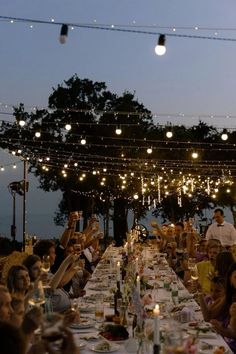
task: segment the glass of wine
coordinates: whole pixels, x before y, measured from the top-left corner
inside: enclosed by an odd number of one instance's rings
[[[193,281],[197,281],[198,279],[198,269],[196,264],[190,271],[191,278]]]
[[[28,300],[28,303],[33,306],[39,306],[45,303],[45,297],[44,290],[43,286],[42,281],[38,281],[34,283],[34,287],[30,296]]]
[[[41,269],[43,273],[43,287],[47,288],[50,287],[48,283],[48,273],[50,269],[50,259],[49,255],[44,255],[42,259],[42,265]]]

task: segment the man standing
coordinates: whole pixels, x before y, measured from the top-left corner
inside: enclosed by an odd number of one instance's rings
[[[214,239],[218,239],[223,247],[231,246],[235,244],[236,244],[236,230],[232,224],[225,221],[224,220],[224,215],[223,210],[218,208],[219,209],[215,209],[213,218],[214,218],[216,222],[209,226],[209,227],[206,233],[206,238],[207,240]]]

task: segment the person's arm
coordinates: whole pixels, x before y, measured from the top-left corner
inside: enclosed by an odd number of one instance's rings
[[[198,296],[199,302],[204,320],[208,322],[213,319],[217,318],[222,312],[224,306],[225,300],[225,298],[220,298],[222,299],[217,300],[212,304],[208,306],[205,301],[203,293],[199,293],[199,298]]]
[[[62,277],[62,278],[58,286],[58,287],[62,287],[68,283],[73,277],[76,273],[77,273],[78,269],[83,269],[81,263],[81,261],[76,261],[72,266],[67,269]]]
[[[58,288],[63,277],[65,273],[69,266],[77,260],[78,256],[71,254],[62,262],[56,273],[55,273],[50,281],[50,286],[52,290],[54,290]]]
[[[76,224],[79,219],[78,213],[76,212],[71,212],[69,215],[68,222],[67,226],[62,235],[59,242],[60,242],[60,245],[64,248],[66,248],[69,241],[75,231],[76,227]]]

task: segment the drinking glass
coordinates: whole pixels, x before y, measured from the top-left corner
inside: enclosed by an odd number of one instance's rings
[[[103,322],[104,318],[104,307],[103,296],[98,296],[96,300],[95,307],[95,320],[98,322]]]
[[[33,306],[39,306],[45,303],[45,297],[44,290],[43,286],[42,281],[39,281],[35,283],[31,295],[28,300],[28,303]]]
[[[183,354],[185,353],[184,349],[183,340],[181,329],[179,329],[179,323],[175,321],[170,320],[167,327],[166,327],[164,343],[164,353],[167,354]]]
[[[190,270],[191,279],[194,281],[197,281],[198,279],[198,269],[196,265]]]
[[[50,287],[49,284],[48,273],[50,269],[50,257],[48,255],[44,255],[42,259],[42,268],[41,266],[42,274],[42,280],[43,286],[44,288],[48,288]]]

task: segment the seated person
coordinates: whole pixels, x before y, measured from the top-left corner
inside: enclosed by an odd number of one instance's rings
[[[51,299],[54,312],[63,312],[69,309],[71,304],[70,305],[70,301],[69,294],[62,287],[69,282],[72,278],[76,272],[78,264],[77,265],[78,256],[72,254],[65,258],[54,275],[50,274],[51,278],[49,284],[52,291],[52,295]],[[48,255],[50,259],[50,265],[53,266],[56,257],[55,250],[55,246],[53,242],[49,240],[39,240],[35,245],[33,249],[34,254],[38,255],[42,260],[44,255]]]
[[[215,271],[215,268],[216,258],[221,249],[219,245],[212,243],[214,244],[208,244],[207,251],[209,260],[202,261],[197,263],[197,265],[199,280],[198,278],[201,287],[204,294],[210,294],[210,290],[211,286],[210,278],[214,275]]]
[[[213,276],[210,281],[211,282],[210,293],[209,295],[204,296],[202,292],[198,293],[198,296],[199,302],[203,316],[203,317],[205,321],[209,321],[211,319],[212,313],[216,307],[217,307],[219,302],[221,302],[225,295],[225,280],[217,276]]]

